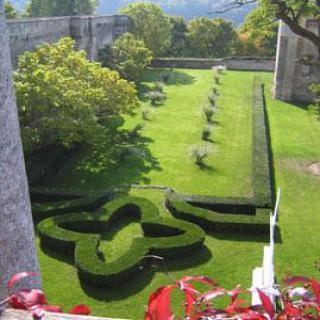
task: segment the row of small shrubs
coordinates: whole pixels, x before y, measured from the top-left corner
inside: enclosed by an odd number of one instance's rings
[[[57,216],[46,219],[40,222],[37,227],[41,240],[42,245],[53,250],[67,253],[73,257],[81,280],[93,286],[100,287],[117,285],[133,277],[136,272],[140,272],[140,267],[147,255],[156,255],[167,258],[185,257],[197,252],[202,248],[205,237],[204,231],[199,227],[186,221],[177,220],[173,218],[165,218],[161,217],[156,207],[146,199],[130,197],[122,197],[110,202],[97,212],[84,212]],[[135,239],[127,253],[111,263],[105,262],[99,251],[100,235],[107,232],[114,223],[127,217],[135,217],[141,220],[144,237]]]

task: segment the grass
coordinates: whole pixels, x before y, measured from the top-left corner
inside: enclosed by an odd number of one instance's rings
[[[207,161],[207,167],[202,169],[193,164],[186,154],[190,145],[201,143],[201,135],[205,120],[202,109],[213,82],[212,71],[180,70],[165,88],[168,98],[162,106],[152,107],[145,101],[135,117],[125,119],[124,128],[129,129],[140,123],[146,123],[142,133],[147,160],[135,159],[118,165],[109,160],[107,151],[95,150],[83,150],[54,182],[54,186],[101,189],[115,184],[130,183],[168,185],[181,192],[222,196],[249,196],[251,191],[251,91],[254,72],[229,72],[223,77],[220,87],[219,110],[215,118],[213,141],[207,143],[214,151]],[[208,234],[205,243],[206,248],[201,254],[174,261],[168,261],[163,265],[155,265],[151,271],[142,271],[141,276],[118,288],[92,289],[81,285],[71,261],[56,253],[38,250],[42,272],[44,288],[50,303],[61,305],[67,311],[74,304],[85,303],[92,307],[94,315],[106,316],[119,318],[142,319],[145,305],[151,292],[181,276],[199,274],[211,277],[226,287],[233,287],[240,282],[245,287],[250,286],[252,268],[261,264],[264,241],[261,237],[220,234]],[[268,103],[277,185],[284,189],[280,215],[281,242],[276,245],[276,264],[278,280],[287,273],[314,276],[320,276],[314,265],[314,261],[320,258],[318,247],[320,236],[318,231],[320,221],[318,200],[320,179],[309,174],[305,169],[307,164],[320,159],[320,124],[303,109],[283,102],[271,100],[268,96]],[[109,259],[115,259],[129,247],[133,237],[141,233],[140,225],[135,221],[124,221],[115,227],[112,233],[105,236],[101,249]],[[163,207],[163,192],[154,190],[143,190],[132,188],[129,192],[152,200],[159,208],[164,216],[169,214]],[[152,108],[151,121],[142,121],[141,113],[144,108]],[[260,72],[261,76],[271,89],[272,75]],[[150,72],[147,76],[148,84],[159,77],[159,72]],[[170,278],[165,272],[170,271]]]

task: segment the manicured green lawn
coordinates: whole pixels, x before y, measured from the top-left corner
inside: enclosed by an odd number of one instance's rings
[[[215,118],[217,122],[213,136],[214,143],[208,143],[213,152],[208,161],[208,169],[202,170],[194,165],[187,155],[191,145],[201,143],[201,134],[205,121],[202,110],[212,83],[212,71],[180,70],[172,82],[165,89],[169,99],[160,107],[149,107],[146,101],[135,117],[126,120],[124,128],[132,128],[138,123],[145,123],[142,135],[148,143],[143,147],[148,157],[144,161],[140,159],[124,162],[120,165],[108,160],[108,150],[98,158],[94,156],[95,150],[85,150],[75,158],[54,183],[55,187],[74,187],[82,189],[105,189],[113,185],[128,183],[167,185],[181,192],[222,196],[249,196],[251,191],[251,91],[254,72],[228,72],[223,78],[220,87],[219,111]],[[62,256],[39,249],[39,254],[45,291],[51,303],[61,305],[67,310],[74,304],[85,303],[92,307],[94,315],[134,319],[142,319],[145,305],[151,292],[183,275],[202,274],[213,278],[226,287],[232,287],[239,283],[246,287],[250,285],[252,268],[261,264],[264,239],[251,236],[233,236],[229,234],[208,234],[205,244],[207,248],[197,256],[167,262],[163,265],[156,266],[150,271],[141,271],[141,276],[118,288],[107,288],[103,290],[81,287],[74,266]],[[318,244],[320,240],[319,192],[320,178],[311,176],[304,168],[306,164],[320,159],[320,124],[304,110],[289,104],[268,99],[268,109],[270,119],[277,185],[283,187],[283,200],[281,204],[280,223],[282,243],[277,244],[276,262],[278,279],[288,272],[314,276],[320,275],[314,266],[314,261],[320,257]],[[109,259],[116,259],[129,247],[133,237],[141,233],[140,225],[133,221],[125,221],[115,227],[112,234],[105,237],[101,249]],[[163,192],[154,190],[142,190],[133,188],[129,193],[150,199],[159,207],[163,215],[169,214],[163,207]],[[142,108],[152,108],[151,121],[144,121],[141,117]],[[270,89],[272,74],[259,73]],[[158,74],[154,72],[148,74],[148,80],[155,80]]]

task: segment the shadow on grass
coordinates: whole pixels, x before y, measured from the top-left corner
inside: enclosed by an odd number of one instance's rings
[[[195,77],[192,76],[180,70],[172,69],[150,69],[145,72],[144,79],[145,82],[154,82],[163,81],[163,76],[168,74],[169,76],[169,80],[164,84],[169,85],[192,85],[195,81]]]
[[[227,232],[211,231],[206,231],[207,235],[219,240],[236,241],[250,242],[269,243],[270,241],[270,236],[266,234],[262,234],[260,235],[256,234],[244,233],[231,233]],[[280,228],[277,225],[276,230],[275,242],[278,243],[282,243],[282,239],[281,232]]]

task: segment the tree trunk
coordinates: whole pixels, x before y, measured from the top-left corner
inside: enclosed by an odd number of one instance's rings
[[[25,271],[33,271],[38,272],[39,270],[34,240],[34,231],[27,180],[25,170],[25,166],[22,148],[16,103],[12,83],[12,73],[8,33],[4,17],[4,11],[3,0],[0,0],[0,300],[7,296],[6,285],[7,280],[17,273]],[[35,287],[40,287],[40,282]],[[24,284],[29,285],[30,281]]]

